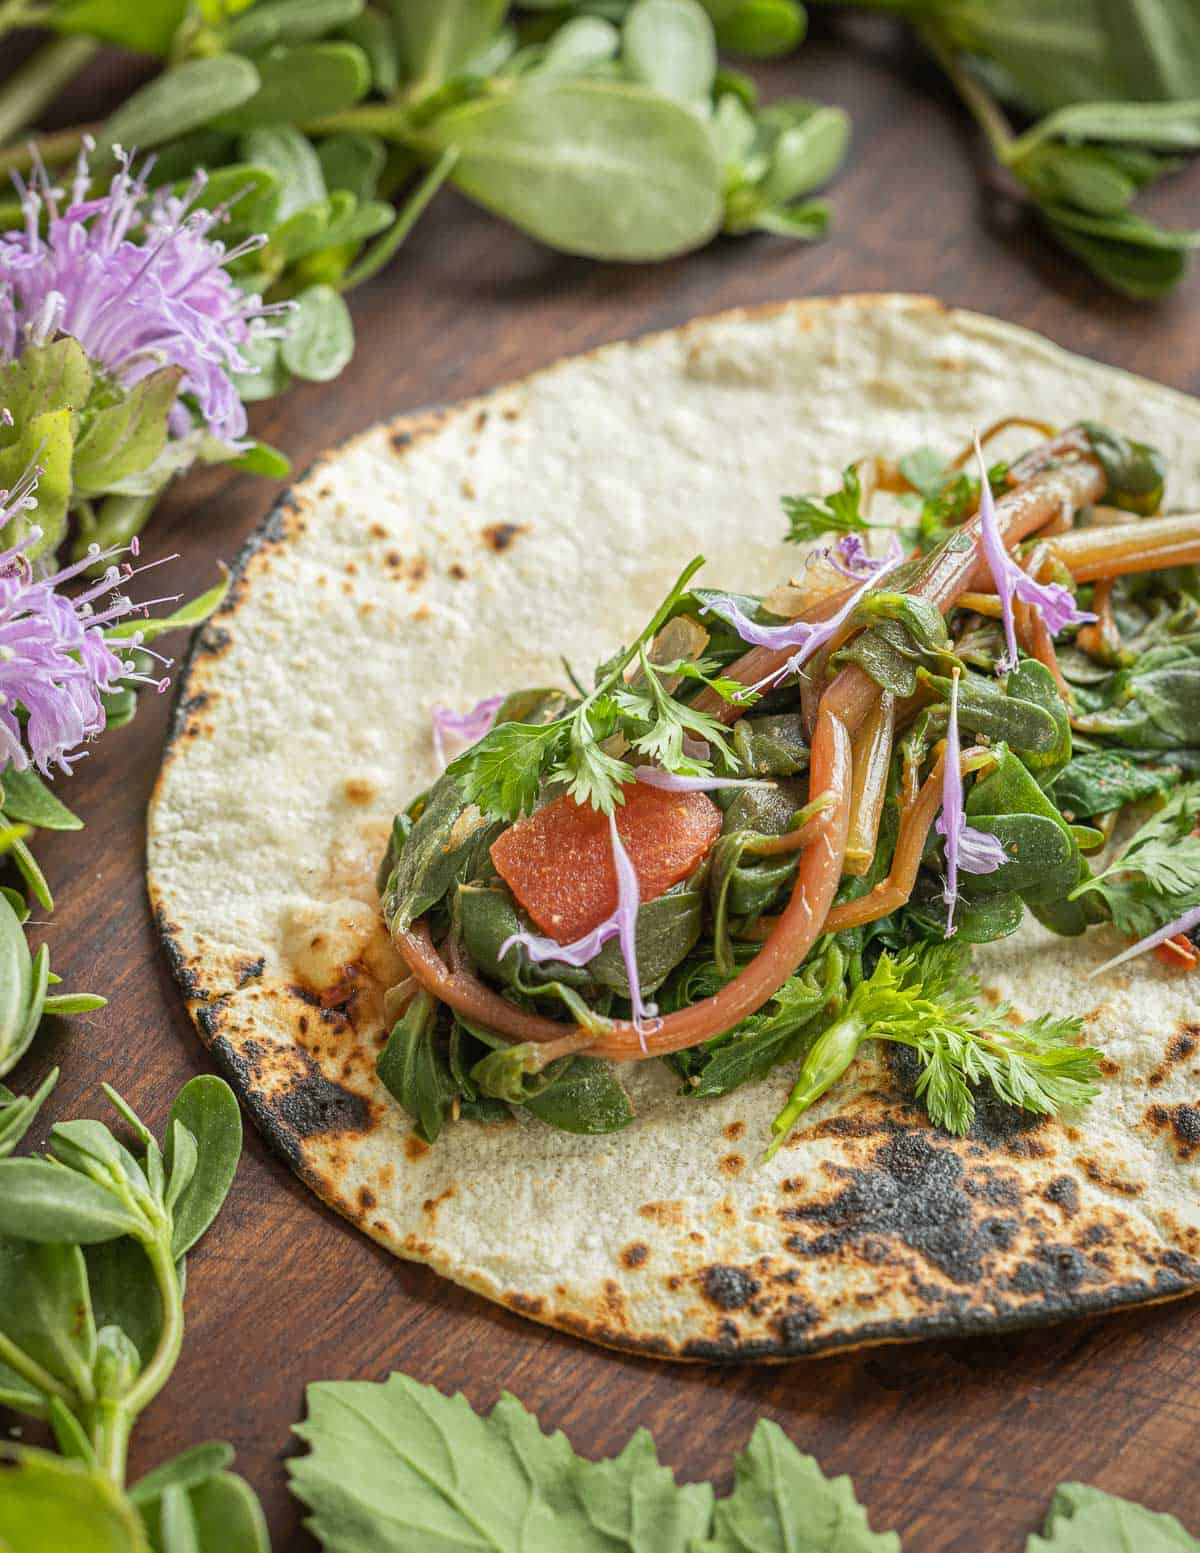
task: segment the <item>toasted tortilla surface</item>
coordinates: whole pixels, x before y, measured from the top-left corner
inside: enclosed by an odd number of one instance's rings
[[[1200,1286],[1200,980],[1145,959],[1092,982],[1087,973],[1119,946],[1110,930],[1059,940],[1034,924],[975,955],[985,986],[1026,1013],[1077,1013],[1104,1056],[1103,1094],[1089,1109],[1048,1121],[987,1104],[967,1139],[934,1130],[912,1098],[912,1072],[875,1049],[808,1116],[769,1165],[761,1153],[793,1076],[787,1068],[718,1100],[688,1100],[658,1062],[626,1070],[638,1118],[624,1133],[582,1139],[527,1119],[490,1127],[460,1121],[429,1148],[373,1074],[386,1038],[382,990],[404,974],[380,918],[373,880],[394,812],[434,777],[430,705],[466,706],[497,690],[562,681],[561,655],[586,672],[639,627],[692,554],[709,558],[699,583],[761,593],[797,570],[797,551],[782,544],[781,494],[833,488],[844,465],[868,452],[957,451],[972,429],[1014,412],[1061,423],[1091,417],[1160,446],[1169,461],[1168,507],[1200,502],[1200,403],[1063,351],[1035,335],[921,298],[868,296],[803,302],[716,317],[567,360],[473,402],[375,427],[317,462],[244,551],[228,601],[195,641],[149,819],[149,883],[164,944],[200,1035],[266,1137],[325,1201],[383,1245],[532,1318],[615,1347],[688,1360],[777,1359],[870,1343],[991,1332],[1183,1295]]]

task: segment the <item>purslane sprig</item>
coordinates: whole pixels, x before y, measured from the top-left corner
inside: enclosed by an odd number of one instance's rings
[[[1081,1104],[1095,1096],[1100,1052],[1074,1044],[1082,1026],[1079,1018],[1043,1016],[1022,1025],[1011,1024],[1008,1004],[984,1005],[978,980],[967,971],[968,954],[952,943],[926,945],[898,958],[884,952],[871,976],[853,989],[845,1005],[810,1048],[786,1106],[771,1125],[774,1136],[767,1155],[772,1156],[800,1116],[846,1072],[866,1039],[891,1041],[911,1048],[922,1066],[916,1087],[934,1123],[960,1135],[968,1131],[975,1117],[974,1086],[985,1086],[1004,1102],[1041,1114],[1053,1114],[1066,1105]]]
[[[623,649],[602,667],[596,686],[567,713],[547,724],[500,723],[446,768],[461,785],[465,796],[490,818],[511,821],[532,810],[544,783],[564,786],[576,800],[608,815],[622,802],[621,789],[636,777],[633,764],[601,746],[616,734],[623,734],[629,747],[682,775],[696,775],[711,769],[711,764],[685,752],[684,739],[704,740],[716,756],[731,759],[725,732],[717,720],[676,699],[666,687],[671,676],[701,680],[724,696],[730,697],[741,687],[711,674],[705,663],[653,665],[646,649],[683,599],[704,557],[695,557],[683,571],[652,619],[629,647]],[[639,675],[626,683],[625,673],[636,661]]]

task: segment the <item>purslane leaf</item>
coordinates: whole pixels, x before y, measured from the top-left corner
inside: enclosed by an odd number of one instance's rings
[[[169,1117],[164,1162],[169,1177],[173,1175],[178,1163],[175,1123],[179,1123],[196,1145],[195,1165],[173,1208],[172,1254],[177,1259],[190,1250],[208,1228],[224,1203],[236,1172],[242,1145],[242,1126],[239,1106],[228,1083],[214,1075],[200,1075],[187,1082],[174,1101]]]
[[[0,1549],[8,1553],[115,1553],[152,1553],[141,1523],[132,1506],[104,1475],[40,1449],[5,1442],[0,1444],[0,1470],[5,1490],[0,1496]]]

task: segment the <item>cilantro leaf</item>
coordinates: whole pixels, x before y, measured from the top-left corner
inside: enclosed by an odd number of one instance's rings
[[[628,722],[632,748],[658,763],[668,771],[696,775],[708,769],[708,763],[689,756],[683,750],[684,737],[704,740],[727,755],[728,749],[724,728],[716,718],[674,698],[666,688],[663,671],[652,665],[643,648],[640,654],[641,679],[615,693],[614,698]]]
[[[1064,1483],[1057,1489],[1041,1536],[1031,1535],[1026,1546],[1026,1553],[1130,1553],[1200,1553],[1200,1541],[1190,1535],[1174,1516],[1152,1512],[1134,1503],[1080,1483]]]
[[[804,495],[783,497],[782,504],[790,526],[784,540],[794,543],[811,543],[830,533],[867,532],[871,526],[861,511],[862,487],[856,466],[850,465],[843,472],[841,489],[824,497]]]
[[[532,810],[540,789],[543,773],[562,757],[570,738],[571,718],[565,717],[544,725],[510,722],[500,723],[450,764],[446,771],[460,782],[464,795],[489,817],[511,821]]]
[[[1118,931],[1140,939],[1200,902],[1200,836],[1193,834],[1200,812],[1200,783],[1193,782],[1180,785],[1161,808],[1134,834],[1114,861],[1102,871],[1078,884],[1071,899],[1090,893],[1101,896]]]
[[[895,1533],[872,1533],[866,1513],[857,1500],[849,1477],[825,1478],[814,1458],[801,1454],[776,1424],[760,1418],[745,1450],[736,1460],[734,1491],[716,1504],[712,1537],[695,1545],[695,1553],[900,1553],[901,1541]]]
[[[560,763],[550,771],[550,781],[565,783],[568,790],[578,805],[590,804],[600,812],[610,815],[621,798],[621,787],[635,779],[634,768],[627,762],[606,752],[594,738],[586,703],[572,719],[567,752]]]

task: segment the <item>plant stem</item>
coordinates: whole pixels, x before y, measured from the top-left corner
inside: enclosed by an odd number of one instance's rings
[[[97,1405],[92,1440],[100,1470],[121,1490],[125,1486],[128,1446],[134,1416],[124,1400],[106,1399]]]
[[[177,1272],[168,1246],[158,1239],[143,1245],[155,1277],[162,1308],[162,1325],[156,1350],[147,1365],[122,1401],[122,1405],[131,1416],[141,1412],[165,1385],[179,1357],[184,1329],[182,1299]]]
[[[98,544],[103,551],[113,546],[126,544],[142,530],[161,494],[160,490],[148,495],[127,495],[114,493],[104,498],[92,522],[81,524],[79,539],[75,547],[75,559],[82,559],[90,545]],[[90,574],[100,574],[107,563],[98,561]]]
[[[69,1405],[76,1400],[72,1392],[7,1337],[0,1332],[0,1361],[39,1391],[48,1396],[55,1396]]]
[[[17,28],[42,25],[47,19],[49,13],[47,7],[30,0],[5,0],[0,5],[0,36]]]
[[[54,38],[44,45],[9,78],[0,94],[0,145],[10,141],[35,120],[97,52],[99,44],[87,36],[73,37]]]
[[[449,147],[427,173],[399,211],[396,221],[344,276],[339,284],[339,290],[346,291],[352,289],[373,276],[390,261],[453,169],[459,154],[457,148]]]
[[[394,100],[357,105],[317,120],[304,122],[300,127],[308,135],[323,136],[347,130],[360,131],[377,135],[384,140],[404,145],[410,142],[411,132],[402,111]]]
[[[960,62],[958,56],[944,42],[931,25],[918,26],[918,33],[944,70],[964,103],[986,136],[994,156],[1004,165],[1008,165],[1014,137],[1010,124],[990,94]]]
[[[13,172],[28,172],[34,164],[35,156],[40,156],[46,166],[52,168],[72,157],[81,149],[86,135],[99,136],[103,125],[98,121],[90,124],[61,130],[40,137],[32,144],[26,142],[0,150],[0,175],[6,176]]]

